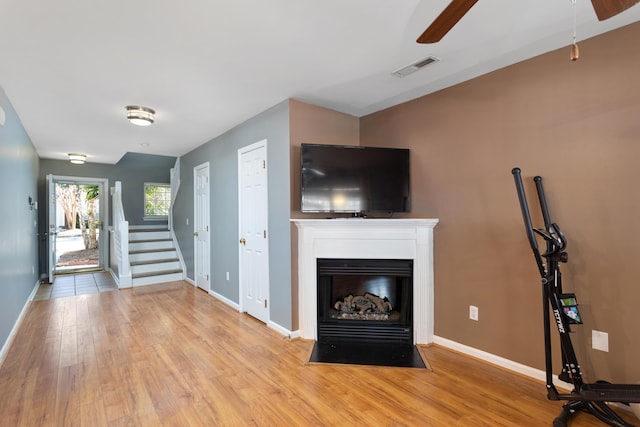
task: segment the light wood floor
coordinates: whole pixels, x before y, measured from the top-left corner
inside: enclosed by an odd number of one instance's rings
[[[286,339],[251,317],[241,314],[184,281],[120,291],[76,296],[32,302],[13,344],[0,368],[0,424],[4,426],[353,426],[549,426],[559,412],[561,403],[547,400],[543,384],[436,346],[422,348],[432,369],[364,367],[306,363],[312,348],[312,341]],[[581,413],[572,424],[576,426],[601,426],[594,418]]]

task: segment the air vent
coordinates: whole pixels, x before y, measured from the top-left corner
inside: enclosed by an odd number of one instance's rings
[[[398,77],[404,77],[413,73],[427,66],[440,60],[439,59],[431,56],[424,59],[415,62],[392,72],[392,74]]]

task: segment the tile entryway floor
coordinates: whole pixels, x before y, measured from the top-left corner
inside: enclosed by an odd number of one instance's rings
[[[53,284],[44,283],[40,285],[33,300],[42,300],[72,296],[90,294],[109,291],[118,290],[118,286],[109,272],[100,271],[98,272],[91,272],[56,276]]]

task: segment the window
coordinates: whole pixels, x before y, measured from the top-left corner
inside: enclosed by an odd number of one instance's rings
[[[171,187],[167,184],[149,183],[145,183],[144,206],[144,218],[150,218],[167,217],[168,215],[171,201]]]

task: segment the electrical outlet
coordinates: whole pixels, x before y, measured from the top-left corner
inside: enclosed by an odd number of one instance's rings
[[[226,272],[226,280],[229,281],[230,279],[229,272]]]
[[[479,310],[477,306],[470,305],[469,308],[469,318],[472,320],[478,321],[479,319]]]
[[[188,227],[189,223],[189,219],[187,216],[186,220],[186,224]]]
[[[608,337],[608,333],[594,330],[592,330],[592,348],[598,350],[606,352],[610,351],[609,350]]]

